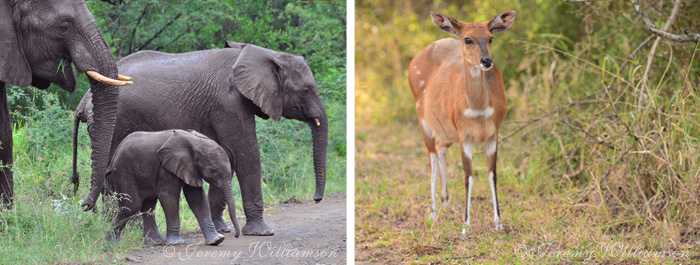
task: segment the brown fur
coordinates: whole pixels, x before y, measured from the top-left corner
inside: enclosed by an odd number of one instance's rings
[[[496,166],[498,131],[506,113],[507,107],[503,82],[500,70],[491,60],[491,43],[492,35],[507,30],[512,24],[516,12],[508,11],[494,17],[488,21],[480,23],[466,23],[438,13],[431,12],[433,23],[445,32],[453,34],[460,39],[444,39],[433,42],[413,59],[409,66],[409,82],[415,101],[421,130],[425,144],[431,156],[431,190],[433,203],[431,218],[436,212],[436,195],[438,170],[442,176],[443,188],[443,201],[448,199],[444,166],[445,160],[443,148],[447,148],[453,143],[459,143],[465,174],[464,178],[465,186],[468,190],[465,223],[469,227],[469,204],[472,173],[472,144],[487,142],[487,157],[494,204],[494,219],[497,229],[502,229],[496,194]],[[439,171],[435,165],[440,165]]]

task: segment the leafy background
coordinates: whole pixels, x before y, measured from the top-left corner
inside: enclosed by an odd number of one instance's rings
[[[156,50],[173,53],[197,50],[223,48],[225,40],[250,43],[303,56],[314,73],[327,111],[330,125],[326,194],[345,194],[346,186],[346,7],[344,2],[266,1],[238,0],[206,1],[140,1],[126,0],[113,6],[102,1],[88,0],[87,5],[117,60],[138,50]],[[53,85],[46,91],[8,86],[14,138],[15,205],[13,211],[0,211],[0,263],[51,263],[119,261],[128,250],[142,247],[139,215],[126,230],[119,244],[108,244],[103,240],[114,212],[100,208],[97,213],[81,212],[78,202],[88,193],[90,172],[90,142],[84,123],[80,128],[78,165],[82,185],[75,196],[69,180],[71,173],[73,111],[89,87],[86,76],[79,74],[76,92],[68,93]],[[276,122],[258,119],[257,127],[262,156],[263,194],[266,207],[271,208],[284,201],[310,200],[314,190],[310,130],[306,124],[291,120]],[[184,231],[196,231],[199,225],[183,199],[181,205],[182,227]],[[161,208],[156,213],[160,228],[165,227]],[[243,217],[240,197],[237,197],[238,213]],[[238,185],[234,185],[235,194],[240,194]]]
[[[644,28],[642,20],[628,1],[596,1],[577,3],[549,0],[383,1],[357,1],[356,15],[356,217],[357,261],[389,263],[576,263],[585,261],[604,264],[673,263],[698,262],[700,195],[700,89],[700,54],[697,43],[678,43],[661,40],[655,45],[656,37]],[[428,157],[417,123],[414,103],[407,81],[408,65],[413,56],[435,40],[452,37],[434,26],[429,16],[431,9],[467,22],[486,20],[506,10],[518,11],[513,28],[495,37],[492,56],[503,73],[509,110],[500,131],[498,188],[502,219],[506,227],[504,232],[493,231],[491,197],[486,175],[486,160],[479,147],[475,151],[475,184],[471,215],[472,229],[465,237],[460,234],[464,218],[465,192],[460,154],[456,147],[447,154],[449,204],[440,207],[436,220],[428,220],[431,202]],[[699,5],[694,1],[679,1],[681,8],[668,31],[672,33],[700,32]],[[615,243],[645,251],[689,251],[685,257],[656,258],[639,255],[608,255],[604,247]],[[671,14],[675,1],[644,1],[638,1],[657,28],[662,28]],[[561,255],[562,251],[591,251],[591,259]]]

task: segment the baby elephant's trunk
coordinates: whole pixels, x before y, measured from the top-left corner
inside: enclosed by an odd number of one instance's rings
[[[240,234],[240,227],[237,220],[236,215],[235,199],[233,195],[233,191],[230,181],[223,189],[225,193],[226,201],[228,205],[229,209],[229,214],[232,222],[234,226],[234,235],[237,239],[238,238]]]

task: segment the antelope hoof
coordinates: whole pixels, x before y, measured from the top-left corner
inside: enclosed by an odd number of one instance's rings
[[[500,223],[496,223],[495,226],[495,230],[499,231],[503,230],[503,225]]]
[[[442,197],[443,207],[448,206],[449,204],[449,197],[450,199],[449,195],[446,195]]]

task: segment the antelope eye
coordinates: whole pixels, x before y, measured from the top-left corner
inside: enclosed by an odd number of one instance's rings
[[[465,44],[471,44],[473,43],[472,39],[467,37],[467,38],[464,39]]]
[[[494,42],[493,41],[493,37],[490,37],[489,42],[490,43]]]

